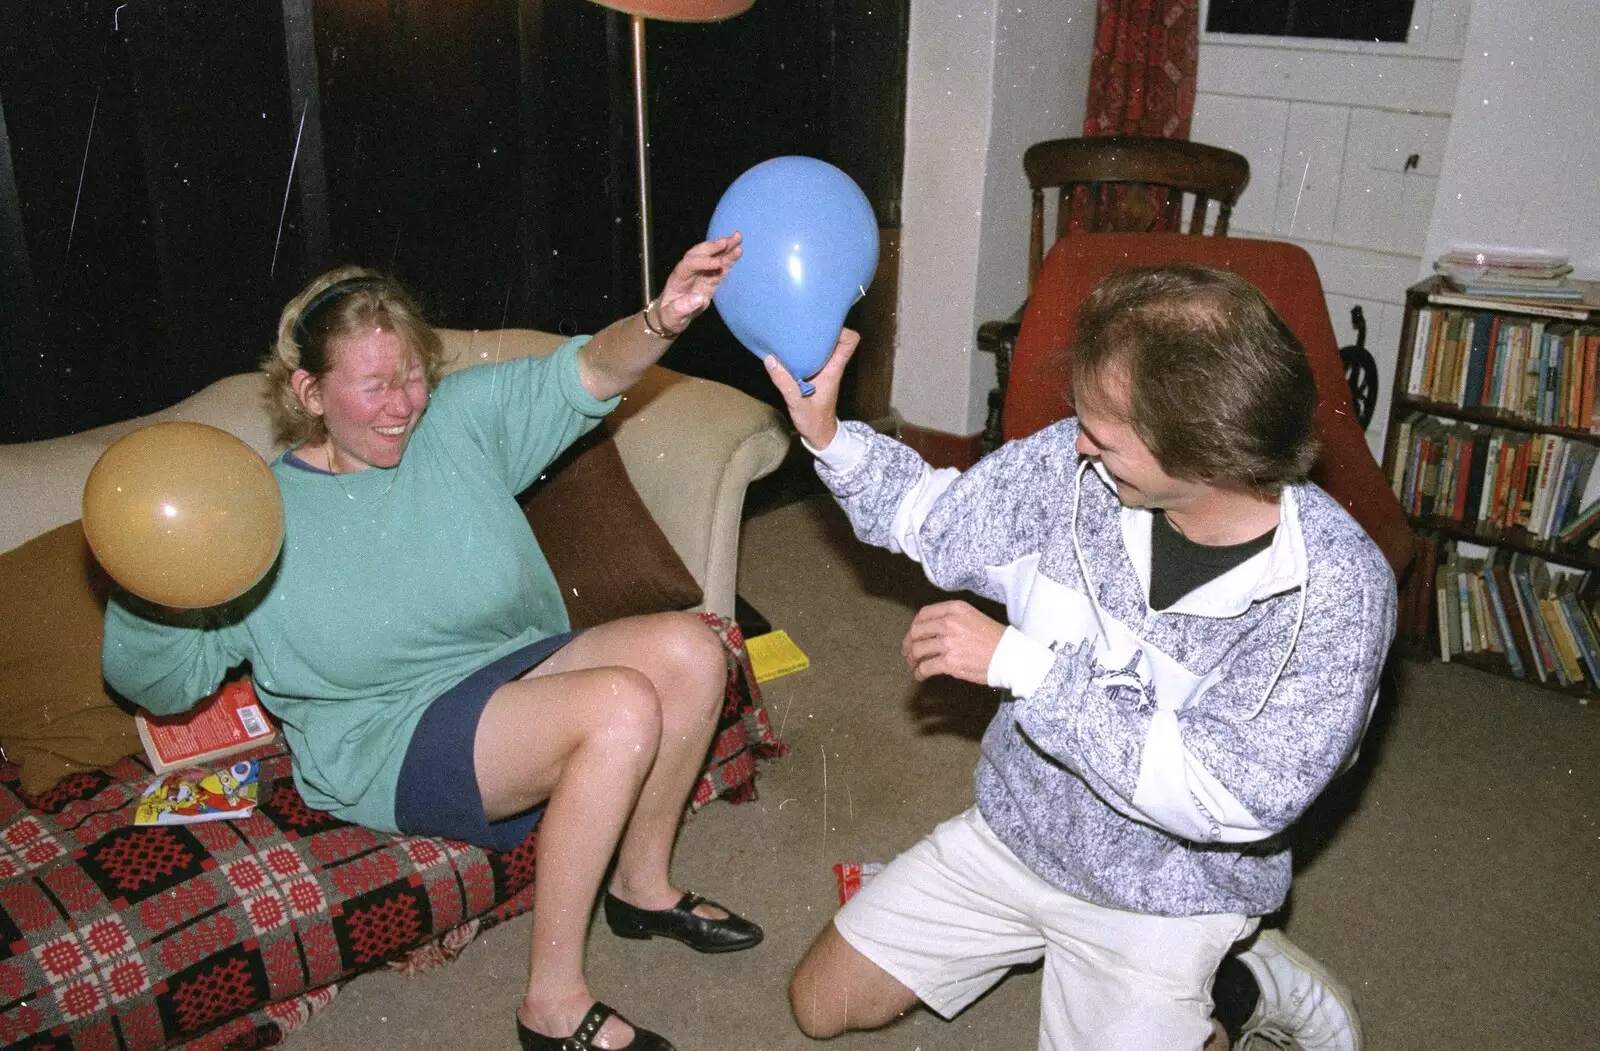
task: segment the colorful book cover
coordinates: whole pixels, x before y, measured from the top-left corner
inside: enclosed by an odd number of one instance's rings
[[[172,716],[153,716],[141,711],[135,717],[136,728],[153,771],[158,773],[216,762],[229,756],[268,742],[276,732],[249,678],[228,683],[201,701],[190,711]]]
[[[252,813],[258,801],[259,785],[259,763],[255,760],[244,760],[200,776],[198,771],[165,774],[154,781],[143,791],[135,813],[134,825],[172,825],[241,818]]]

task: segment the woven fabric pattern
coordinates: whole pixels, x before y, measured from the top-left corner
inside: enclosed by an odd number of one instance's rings
[[[332,1000],[340,982],[386,964],[411,974],[449,961],[480,932],[531,906],[538,830],[510,853],[490,852],[458,842],[375,833],[308,808],[293,785],[288,754],[272,744],[252,754],[262,762],[261,803],[248,819],[184,826],[134,827],[131,817],[140,791],[153,777],[142,757],[125,758],[107,770],[74,774],[36,798],[20,791],[16,767],[0,763],[0,1047],[140,1051],[171,1047],[222,1051],[273,1046]],[[728,658],[727,698],[706,770],[692,797],[696,808],[718,797],[739,801],[754,797],[755,761],[785,751],[771,731],[737,626],[704,614],[726,643]]]

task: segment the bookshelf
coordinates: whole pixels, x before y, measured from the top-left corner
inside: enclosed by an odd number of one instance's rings
[[[1418,537],[1418,556],[1401,595],[1398,638],[1411,657],[1455,660],[1585,699],[1600,696],[1600,414],[1600,284],[1576,282],[1585,293],[1581,300],[1516,300],[1459,294],[1436,276],[1408,289],[1382,466]]]

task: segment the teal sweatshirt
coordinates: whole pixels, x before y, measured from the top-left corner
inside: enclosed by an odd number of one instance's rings
[[[218,686],[229,669],[249,660],[257,692],[280,723],[293,755],[296,784],[309,805],[370,828],[395,832],[394,803],[399,770],[415,726],[429,702],[489,661],[569,627],[559,588],[515,499],[554,458],[618,404],[593,398],[578,380],[577,352],[587,338],[577,338],[550,355],[464,369],[441,381],[398,466],[334,476],[281,457],[272,465],[285,505],[285,539],[278,563],[261,584],[232,604],[163,618],[132,596],[119,592],[107,606],[103,652],[104,678],[121,694],[154,714],[181,713]]]

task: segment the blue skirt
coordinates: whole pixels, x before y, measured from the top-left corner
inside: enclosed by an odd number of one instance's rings
[[[500,851],[512,851],[529,835],[543,814],[543,804],[522,813],[491,822],[486,816],[475,770],[474,745],[477,727],[490,697],[501,686],[524,675],[570,642],[579,633],[569,632],[551,636],[507,654],[475,672],[434,700],[427,708],[412,735],[398,778],[395,806],[395,824],[403,833],[461,840],[477,846]]]

